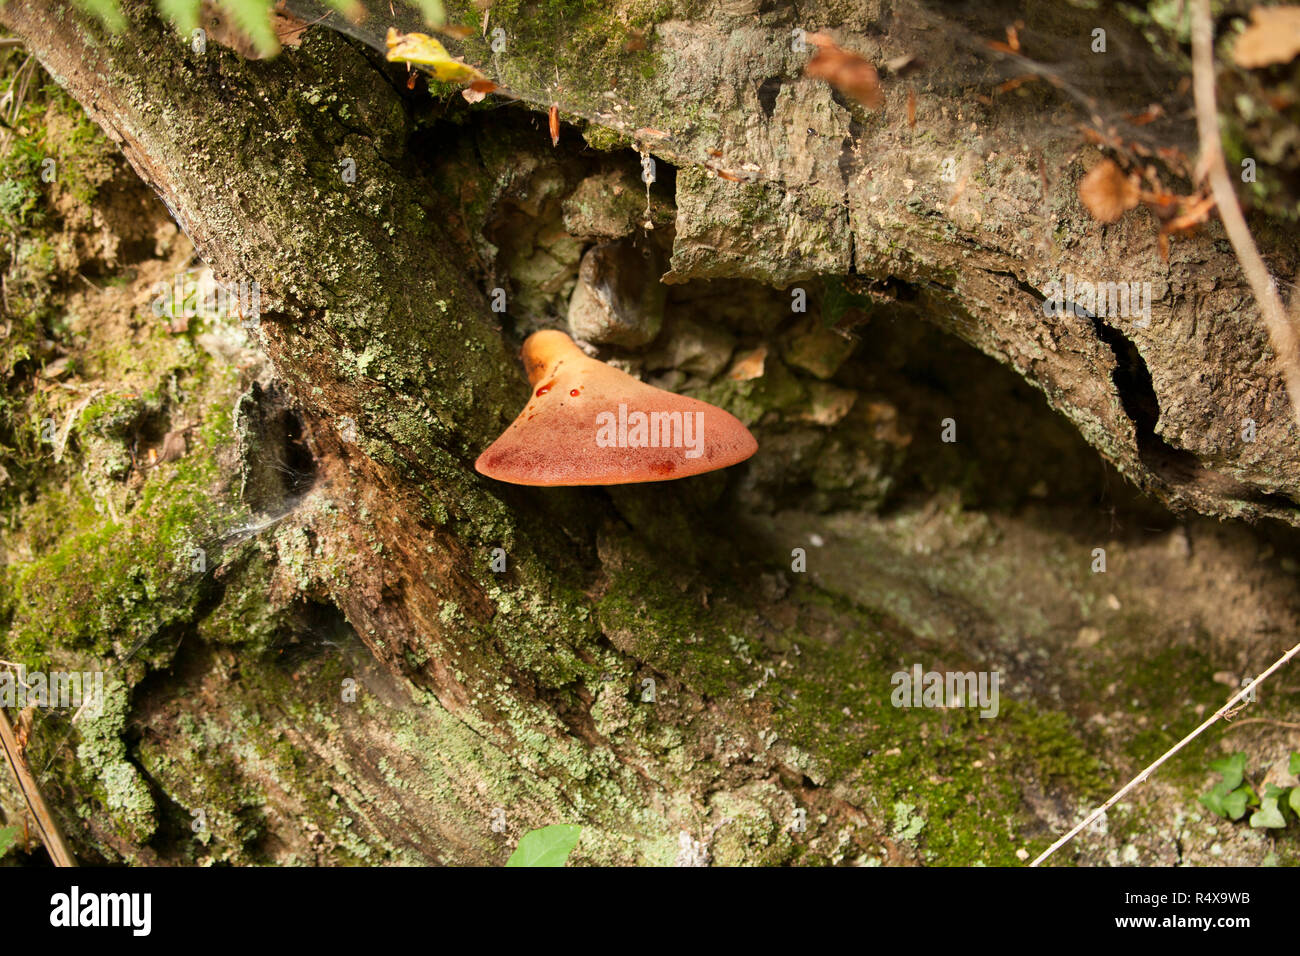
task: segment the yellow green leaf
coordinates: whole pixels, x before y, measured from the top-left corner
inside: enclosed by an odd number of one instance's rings
[[[428,69],[436,79],[446,82],[468,83],[487,78],[479,70],[452,57],[439,41],[427,35],[419,33],[403,34],[389,27],[386,41],[387,47],[387,57],[389,61],[410,63]]]

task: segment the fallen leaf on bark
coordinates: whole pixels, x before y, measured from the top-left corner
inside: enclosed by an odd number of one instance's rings
[[[840,48],[826,34],[816,33],[807,36],[807,40],[817,46],[817,51],[805,68],[805,76],[823,79],[837,89],[871,109],[877,109],[883,102],[878,73],[875,67],[863,57]]]
[[[436,79],[447,82],[468,83],[487,80],[486,76],[476,68],[452,57],[439,41],[427,35],[418,33],[403,34],[390,27],[386,39],[387,52],[386,57],[389,62],[405,62],[424,67],[430,71]]]
[[[287,12],[278,8],[272,12],[271,22],[272,28],[282,47],[291,49],[299,47],[309,24]]]
[[[1138,204],[1140,193],[1137,183],[1123,172],[1114,161],[1107,159],[1101,162],[1080,181],[1078,188],[1079,199],[1093,218],[1102,223],[1116,222],[1124,213]]]

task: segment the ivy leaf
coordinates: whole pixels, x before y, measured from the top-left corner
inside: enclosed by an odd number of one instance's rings
[[[1221,780],[1205,793],[1199,796],[1198,801],[1218,816],[1226,818],[1228,814],[1223,802],[1229,793],[1225,782]]]
[[[16,842],[18,831],[17,826],[9,826],[11,827],[0,828],[0,859],[4,856],[12,845]]]
[[[1234,821],[1239,820],[1244,816],[1248,803],[1253,803],[1254,793],[1247,787],[1243,786],[1231,792],[1224,798],[1223,805],[1228,816]]]
[[[1226,819],[1239,820],[1245,813],[1248,805],[1259,802],[1248,786],[1242,786],[1234,790],[1229,789],[1227,780],[1222,780],[1209,791],[1199,797],[1199,801],[1217,815]]]
[[[1289,759],[1288,772],[1293,775],[1300,775],[1300,752],[1292,752]]]
[[[1244,752],[1238,752],[1228,757],[1212,762],[1210,768],[1221,774],[1229,791],[1234,790],[1242,783],[1247,756]]]
[[[579,839],[582,829],[579,825],[555,824],[531,831],[523,836],[507,862],[506,867],[563,867]]]
[[[1289,805],[1294,813],[1300,818],[1300,787],[1295,787],[1290,789],[1288,801]]]
[[[1252,814],[1249,825],[1253,828],[1285,828],[1286,822],[1278,805],[1278,798],[1274,796],[1265,798],[1262,802],[1261,809]]]

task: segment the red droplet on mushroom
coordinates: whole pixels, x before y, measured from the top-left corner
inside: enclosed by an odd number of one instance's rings
[[[740,420],[714,405],[650,386],[611,366],[588,357],[562,332],[549,330],[535,333],[524,343],[522,358],[532,386],[545,382],[535,393],[540,396],[554,387],[567,390],[574,401],[546,403],[525,410],[477,460],[476,470],[491,478],[517,484],[537,486],[605,485],[677,479],[722,468],[747,460],[757,451],[757,442]]]

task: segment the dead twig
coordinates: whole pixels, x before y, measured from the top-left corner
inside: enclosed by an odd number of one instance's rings
[[[1257,302],[1285,380],[1294,414],[1300,422],[1300,340],[1279,296],[1276,285],[1252,238],[1228,174],[1222,149],[1217,113],[1213,56],[1213,30],[1209,0],[1195,0],[1192,7],[1192,49],[1194,97],[1201,152],[1201,164],[1207,175],[1227,235]]]
[[[1229,729],[1233,729],[1244,725],[1260,723],[1292,729],[1300,730],[1300,723],[1283,721],[1270,718],[1249,718],[1241,720],[1234,720],[1230,721]]]
[[[4,709],[0,707],[0,744],[32,816],[36,821],[42,841],[55,865],[63,867],[77,867],[77,862],[47,804],[44,799],[20,749],[11,723]]]

